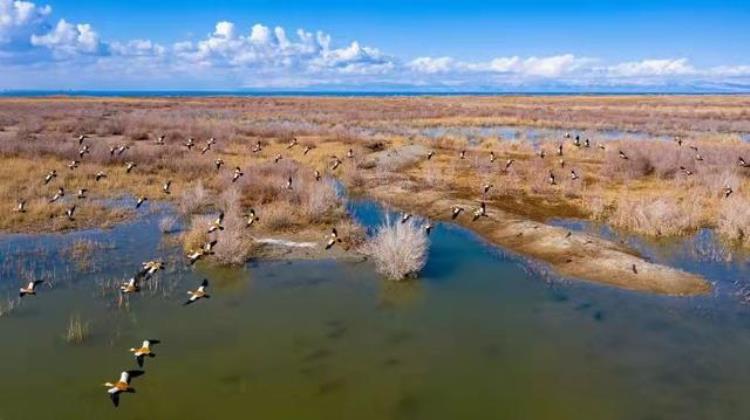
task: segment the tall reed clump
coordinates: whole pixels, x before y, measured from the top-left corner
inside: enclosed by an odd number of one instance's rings
[[[70,317],[65,337],[66,341],[71,344],[82,344],[88,339],[90,332],[89,323],[82,320],[79,314],[75,314]]]
[[[428,246],[428,240],[425,230],[411,219],[405,223],[395,222],[391,223],[390,218],[386,218],[385,222],[379,227],[377,233],[363,247],[363,252],[371,257],[375,263],[377,271],[392,280],[402,280],[410,276],[416,275],[425,265]]]
[[[681,202],[668,198],[623,200],[618,202],[609,219],[613,225],[641,234],[656,236],[664,236],[679,235],[689,233],[699,228],[702,222],[700,204],[694,201],[688,202]]]
[[[20,303],[20,299],[8,297],[7,296],[4,300],[0,300],[0,318],[8,315],[16,309]]]

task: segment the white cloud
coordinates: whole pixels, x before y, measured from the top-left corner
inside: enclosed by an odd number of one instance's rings
[[[455,60],[450,57],[439,57],[435,58],[429,57],[420,57],[413,60],[407,64],[407,67],[416,72],[429,74],[442,73],[448,72],[454,70]]]
[[[73,56],[79,54],[96,54],[100,53],[104,50],[104,46],[100,41],[98,35],[89,24],[71,24],[61,18],[53,30],[43,35],[31,35],[31,45],[45,47],[51,50],[55,56],[62,58]]]
[[[607,68],[608,75],[615,77],[652,77],[675,76],[695,74],[696,70],[688,61],[685,57],[677,59],[650,59],[634,62],[624,62]]]
[[[39,30],[44,30],[48,28],[46,20],[52,11],[50,6],[37,6],[33,3],[24,1],[0,0],[0,50],[11,47],[18,48],[28,46],[31,34]]]

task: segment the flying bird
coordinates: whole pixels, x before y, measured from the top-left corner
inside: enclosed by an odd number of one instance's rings
[[[52,203],[57,201],[64,196],[64,189],[63,187],[59,187],[56,193],[49,201],[49,203]]]
[[[247,216],[246,227],[250,227],[253,223],[259,220],[254,209],[252,207],[247,214]]]
[[[453,206],[452,209],[452,219],[456,220],[455,219],[460,215],[460,213],[464,211],[463,207],[457,206]]]
[[[224,163],[223,159],[219,158],[217,158],[214,162],[215,167],[217,171],[220,170],[221,166],[225,164]]]
[[[19,297],[23,298],[24,297],[28,295],[36,295],[36,286],[39,284],[43,283],[43,280],[34,280],[29,282],[27,286],[19,289]]]
[[[233,174],[232,181],[233,183],[237,181],[240,177],[244,175],[245,174],[241,171],[240,167],[235,167]]]
[[[212,233],[218,230],[224,230],[224,226],[222,225],[224,217],[224,213],[222,210],[217,217],[211,224],[208,229],[208,233]]]
[[[147,197],[143,196],[141,196],[137,198],[137,201],[135,207],[137,209],[141,207],[144,202],[148,200]]]
[[[332,230],[330,234],[329,233],[329,238],[326,244],[325,249],[327,250],[331,248],[337,242],[341,242],[341,240],[338,236],[338,232],[337,232],[336,228],[332,228]]]
[[[133,353],[136,359],[138,366],[142,368],[144,364],[144,358],[148,357],[152,358],[156,356],[151,349],[151,346],[160,343],[160,340],[152,339],[144,340],[140,347],[136,348],[130,348],[129,351]]]
[[[204,278],[201,284],[196,291],[188,291],[187,293],[190,297],[183,305],[188,305],[193,303],[201,299],[210,298],[205,289],[208,287],[208,280]]]
[[[172,181],[170,180],[168,180],[163,184],[162,189],[164,194],[170,194],[171,192],[171,187]]]
[[[52,170],[46,175],[44,179],[44,182],[45,186],[47,184],[53,179],[57,177],[57,173],[56,170]]]
[[[123,371],[120,376],[119,380],[113,383],[111,382],[107,382],[103,385],[108,388],[107,391],[112,402],[115,407],[119,407],[120,395],[122,393],[135,393],[135,389],[130,386],[131,379],[141,376],[144,372],[141,370],[131,370],[127,371]]]

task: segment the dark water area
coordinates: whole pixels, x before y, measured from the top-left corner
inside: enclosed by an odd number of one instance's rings
[[[0,419],[160,418],[405,419],[548,419],[745,418],[750,408],[745,392],[750,384],[750,319],[747,306],[734,293],[733,278],[745,274],[748,261],[742,256],[703,259],[690,251],[699,246],[689,241],[668,252],[657,244],[642,244],[648,255],[706,275],[718,288],[709,296],[682,298],[646,295],[549,275],[545,267],[491,247],[469,231],[449,224],[437,224],[431,236],[428,262],[418,280],[398,283],[382,280],[369,262],[309,261],[256,261],[239,268],[187,267],[178,245],[157,227],[165,212],[159,211],[108,230],[93,230],[51,235],[8,235],[0,237],[0,300],[15,296],[25,277],[48,277],[54,285],[41,285],[37,296],[25,298],[15,310],[1,318]],[[155,358],[146,360],[144,375],[132,381],[138,393],[123,395],[119,409],[113,409],[102,384],[137,366],[128,349],[148,338],[160,338]],[[152,285],[122,303],[114,289],[136,271],[144,260],[163,258],[168,268],[154,277]],[[382,209],[371,202],[352,200],[349,207],[356,218],[372,229],[384,220]],[[90,335],[83,344],[68,344],[64,337],[70,317],[76,315],[89,323]],[[186,290],[195,288],[203,277],[209,278],[211,298],[185,307]],[[87,258],[72,258],[69,249],[80,240],[100,244]]]

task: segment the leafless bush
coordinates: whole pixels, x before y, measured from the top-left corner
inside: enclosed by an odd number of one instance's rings
[[[209,200],[209,193],[204,187],[202,182],[198,181],[192,188],[185,190],[178,204],[180,212],[184,215],[189,215],[201,209],[207,205]]]
[[[670,198],[659,198],[655,199],[622,200],[618,202],[609,220],[613,225],[639,233],[656,236],[664,236],[685,234],[693,231],[700,227],[702,221],[700,204],[694,201],[680,203]]]
[[[225,229],[218,234],[217,239],[217,243],[214,249],[214,254],[212,260],[223,265],[238,265],[243,264],[247,261],[257,248],[246,227],[240,202],[240,193],[235,189],[231,189],[224,193],[222,197],[223,206],[225,214],[224,219],[224,225]]]
[[[744,246],[750,245],[750,237],[748,237],[750,226],[750,207],[746,201],[737,197],[724,200],[719,209],[717,224],[717,232],[726,239],[736,241]]]
[[[392,223],[388,218],[379,228],[375,236],[369,240],[363,247],[364,253],[371,256],[378,271],[389,279],[396,280],[402,280],[408,276],[415,275],[426,265],[426,257],[428,246],[427,236],[423,228],[411,219],[405,223],[396,222]]]
[[[341,207],[342,203],[340,198],[337,194],[333,184],[330,180],[317,182],[308,183],[305,187],[306,191],[306,198],[303,209],[307,217],[311,222],[318,223],[326,221],[333,211]]]

